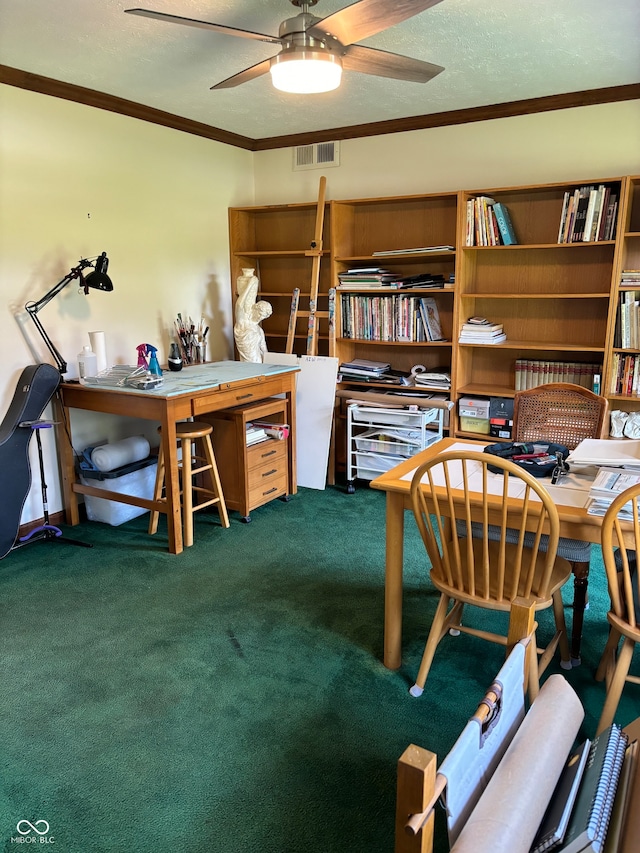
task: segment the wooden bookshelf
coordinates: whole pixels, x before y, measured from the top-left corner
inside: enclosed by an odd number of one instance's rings
[[[232,301],[235,307],[237,279],[243,268],[253,268],[260,282],[258,298],[271,302],[273,314],[262,323],[268,349],[275,352],[285,352],[293,288],[301,288],[300,311],[309,309],[308,299],[311,283],[312,257],[308,254],[314,237],[317,203],[310,203],[252,207],[229,208],[229,219]],[[330,258],[331,244],[328,208],[326,203],[323,233],[323,248],[320,264],[318,311],[327,311],[331,277]],[[306,353],[307,331],[306,324],[299,320],[293,349],[296,354]],[[318,341],[318,355],[328,355],[328,335],[326,326],[321,323]]]
[[[616,371],[618,358],[630,357],[640,361],[640,334],[634,346],[623,346],[616,331],[619,320],[621,298],[626,291],[640,290],[640,281],[637,287],[626,287],[621,284],[623,271],[631,269],[640,270],[640,176],[632,176],[624,179],[622,203],[617,244],[615,268],[611,291],[611,299],[609,315],[609,339],[608,348],[610,356],[603,379],[602,393],[609,398],[610,409],[636,413],[640,408],[640,396],[636,393],[624,393],[617,389],[614,375]]]
[[[640,269],[640,176],[378,198],[332,200],[325,205],[323,248],[320,267],[319,310],[326,309],[329,287],[336,286],[336,353],[341,363],[358,358],[389,362],[395,370],[409,371],[415,364],[449,369],[453,381],[449,397],[455,401],[464,396],[515,396],[515,364],[518,359],[602,364],[601,388],[613,408],[640,409],[640,399],[609,394],[621,270]],[[314,233],[316,203],[235,208],[229,210],[232,288],[243,267],[254,268],[260,281],[260,297],[272,302],[273,314],[263,325],[270,350],[284,352],[293,288],[308,292],[312,262],[308,252]],[[395,294],[386,291],[339,289],[339,275],[349,268],[381,266],[403,277],[428,272],[444,275],[446,287],[404,290],[412,296],[430,296],[436,300],[445,342],[367,340],[342,335],[341,294],[368,294],[393,299]],[[581,242],[558,243],[565,194],[585,185],[603,183],[618,197],[613,239]],[[489,196],[507,207],[517,239],[517,245],[466,246],[468,200],[479,195]],[[458,344],[458,331],[463,321],[478,315],[503,324],[508,340],[498,345]],[[341,384],[342,390],[382,390],[352,379]],[[305,353],[306,329],[299,328],[294,351]],[[326,330],[320,329],[319,355],[329,354]],[[454,409],[451,413],[449,434],[462,436]],[[451,245],[454,249],[436,252],[399,250]]]

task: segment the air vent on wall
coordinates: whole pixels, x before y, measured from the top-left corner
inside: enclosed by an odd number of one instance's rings
[[[324,168],[328,167],[339,166],[339,141],[328,142],[297,146],[293,148],[293,171],[301,170]]]

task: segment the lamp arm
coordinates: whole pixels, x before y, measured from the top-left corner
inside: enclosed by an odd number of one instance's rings
[[[53,357],[57,367],[61,375],[67,372],[67,364],[66,362],[49,337],[41,323],[36,313],[31,311],[28,305],[26,309],[46,345]]]
[[[44,307],[72,281],[76,278],[81,278],[82,270],[93,265],[90,261],[84,259],[79,262],[78,266],[74,268],[59,282],[55,286],[36,302],[30,302],[25,305],[25,309],[30,316],[38,331],[54,359],[60,373],[63,374],[67,372],[67,363],[55,346],[48,335],[37,315],[40,310]]]

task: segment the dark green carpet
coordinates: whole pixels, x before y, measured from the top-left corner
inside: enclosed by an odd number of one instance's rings
[[[253,522],[245,526],[233,512],[230,530],[221,529],[214,514],[197,516],[195,545],[178,557],[167,554],[164,526],[154,539],[146,534],[146,516],[116,528],[91,522],[65,533],[94,543],[93,550],[46,542],[26,547],[0,561],[3,678],[0,696],[3,767],[0,806],[0,850],[17,850],[17,822],[47,820],[57,853],[179,851],[258,853],[393,851],[396,761],[410,741],[445,754],[502,663],[501,649],[469,637],[447,638],[439,650],[422,699],[412,699],[407,691],[416,672],[436,598],[425,582],[421,546],[410,518],[407,550],[403,670],[390,673],[381,663],[383,611],[384,495],[362,486],[351,496],[338,489],[303,490],[287,504],[278,501],[253,513]],[[605,689],[591,678],[606,638],[606,593],[600,562],[593,560],[582,666],[567,675],[588,708],[583,733],[593,736]],[[617,715],[623,725],[638,714],[639,690],[629,685]],[[546,613],[540,619],[543,632],[552,625]],[[448,849],[441,835],[437,850]]]

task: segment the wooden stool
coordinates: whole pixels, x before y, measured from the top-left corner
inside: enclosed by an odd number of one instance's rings
[[[178,468],[181,473],[181,487],[184,547],[193,545],[193,514],[198,510],[218,503],[218,509],[223,527],[230,527],[219,475],[211,440],[213,428],[210,424],[199,422],[181,422],[176,424],[176,433],[182,449],[182,459],[178,461]],[[162,443],[159,450],[157,473],[153,501],[161,500],[165,484],[165,465]],[[193,483],[192,479],[195,475],[209,471],[210,487]],[[158,526],[159,512],[152,510],[148,530],[149,534],[155,534]],[[193,505],[193,492],[204,495],[205,499]],[[200,442],[201,455],[196,454],[197,442]]]

